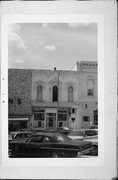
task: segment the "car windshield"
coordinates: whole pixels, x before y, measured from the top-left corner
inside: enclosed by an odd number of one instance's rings
[[[41,143],[42,137],[43,136],[32,136],[28,138],[25,142],[30,142],[37,143]]]
[[[86,136],[94,136],[99,134],[97,133],[99,132],[95,131],[87,130],[89,131],[85,131]]]
[[[69,133],[69,136],[83,136],[83,132],[81,131],[73,131]]]
[[[54,136],[57,141],[60,142],[68,142],[72,140],[68,137],[64,135],[60,134],[55,136]]]

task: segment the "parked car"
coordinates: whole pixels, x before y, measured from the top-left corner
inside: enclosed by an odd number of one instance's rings
[[[96,137],[87,139],[83,140],[85,141],[91,141],[93,145],[93,147],[88,154],[88,155],[97,156],[98,154],[98,138]]]
[[[11,132],[9,135],[9,141],[18,140],[25,140],[32,135],[32,132],[26,131],[19,131],[17,132]]]
[[[84,142],[85,141],[75,140],[71,140],[70,138],[63,134],[59,133],[42,133],[44,132],[36,134],[33,135],[24,142],[20,141],[13,141],[9,142],[9,147],[11,147],[10,157],[50,157],[78,157],[89,152],[92,148],[92,143],[88,141]]]
[[[71,128],[67,127],[60,127],[56,129],[59,130],[57,131],[66,135],[70,133],[72,130]]]
[[[91,151],[88,153],[91,155],[98,155],[98,130],[94,129],[82,129],[80,130],[74,130],[69,133],[68,136],[69,137],[72,139],[80,139],[86,141],[91,141],[93,145],[93,147]]]
[[[68,134],[68,138],[69,137],[72,139],[84,139],[87,138],[85,139],[89,138],[93,138],[91,137],[95,138],[93,137],[98,137],[98,130],[88,129],[82,129],[80,130],[73,130]]]
[[[72,129],[67,127],[60,127],[56,129],[54,129],[50,128],[52,129],[48,129],[44,132],[56,132],[61,133],[66,135],[70,133]]]

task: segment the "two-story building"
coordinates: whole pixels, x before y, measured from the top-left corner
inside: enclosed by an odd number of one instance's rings
[[[98,116],[97,114],[98,110],[97,77],[97,62],[88,62],[82,61],[84,62],[77,62],[77,70],[73,71],[65,70],[58,70],[57,71],[55,67],[54,70],[43,70],[39,69],[25,70],[19,70],[9,69],[9,101],[17,97],[18,103],[22,98],[22,105],[16,105],[13,109],[13,104],[9,102],[9,117],[12,115],[18,115],[27,114],[26,110],[30,116],[28,126],[33,129],[38,129],[55,128],[65,126],[80,129],[78,128],[83,128],[88,127],[92,124],[98,124]],[[20,71],[25,72],[22,75],[22,79],[19,75]],[[14,77],[10,78],[13,73]],[[22,85],[24,81],[25,85]],[[29,107],[30,111],[27,111]],[[15,76],[14,71],[17,75]]]
[[[79,97],[78,101],[81,102],[79,105],[80,112],[79,115],[80,118],[79,119],[81,126],[81,128],[89,127],[92,124],[98,125],[98,71],[97,62],[89,61],[84,61],[82,62],[77,62],[78,81],[79,83],[78,91]]]
[[[37,128],[41,127],[44,128],[53,128],[65,126],[70,126],[70,122],[71,118],[74,122],[76,118],[77,120],[78,114],[78,107],[79,103],[78,102],[78,78],[77,71],[67,71],[65,70],[61,71],[54,69],[56,70],[33,70],[32,73],[32,108],[33,114],[32,119],[34,127]]]

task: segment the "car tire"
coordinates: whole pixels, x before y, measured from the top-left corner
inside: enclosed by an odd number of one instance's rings
[[[61,157],[61,153],[56,151],[55,150],[52,154],[53,159],[54,158],[58,158]]]

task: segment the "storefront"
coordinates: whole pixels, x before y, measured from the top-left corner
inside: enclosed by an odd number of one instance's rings
[[[9,129],[9,132],[13,131],[17,131],[21,130],[28,129],[28,127],[29,117],[16,117],[18,118],[14,117],[10,117],[12,118],[9,118],[9,127],[8,125]]]
[[[69,119],[70,113],[69,115],[70,108],[58,108],[58,111],[57,108],[47,108],[33,107],[33,115],[32,119],[33,123],[32,122],[33,126],[32,128],[46,129],[53,128],[61,127],[65,126],[68,127],[69,125]]]

